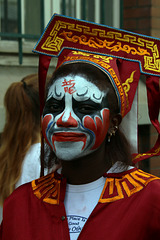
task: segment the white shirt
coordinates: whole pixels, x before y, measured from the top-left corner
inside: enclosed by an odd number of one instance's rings
[[[31,181],[40,177],[40,167],[41,169],[40,159],[41,143],[35,143],[37,144],[33,144],[28,151],[23,161],[22,168],[22,173],[20,178],[16,184],[15,188],[16,188],[23,184]]]
[[[89,216],[97,204],[104,186],[106,179],[107,178],[102,177],[97,180],[87,184],[77,185],[75,185],[67,184],[66,189],[66,193],[64,202],[65,206],[68,223],[69,228],[70,238],[72,240],[77,240],[78,237],[83,227]],[[109,170],[107,173],[115,173],[122,172],[125,170],[129,170],[133,168],[132,166],[128,166],[128,168],[124,170],[124,166],[119,162],[116,162]]]

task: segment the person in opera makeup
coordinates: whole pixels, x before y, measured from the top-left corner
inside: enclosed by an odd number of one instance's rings
[[[158,240],[160,236],[160,179],[137,168],[136,163],[133,159],[131,146],[134,140],[128,140],[128,127],[135,131],[136,119],[137,115],[134,111],[130,118],[126,118],[134,109],[134,98],[140,76],[139,63],[105,55],[82,51],[69,49],[63,49],[59,55],[57,66],[47,86],[46,98],[41,118],[42,134],[50,149],[50,173],[22,186],[17,189],[5,200],[0,235],[0,240],[94,240]],[[43,80],[44,71],[47,67],[48,55],[44,57],[44,42],[40,62],[40,80]],[[157,87],[160,79],[153,77],[155,87],[152,101],[156,99]],[[149,156],[156,154],[160,148],[158,140],[153,152],[149,152]],[[147,155],[146,153],[134,155],[136,160]],[[151,82],[151,78],[147,78],[148,87]]]
[[[119,113],[117,98],[111,83],[103,72],[91,65],[82,63],[73,63],[62,66],[56,71],[51,80],[45,106],[42,119],[42,131],[45,139],[59,160],[62,165],[62,172],[67,178],[69,183],[76,184],[81,184],[95,180],[110,168],[117,160],[116,154],[110,158],[107,153],[108,140],[113,133],[115,134],[121,121],[121,116]],[[131,159],[127,145],[123,154],[126,154],[125,161],[129,165]],[[123,140],[118,144],[127,144],[121,133],[119,137]],[[88,170],[92,172],[91,176],[88,175]],[[119,156],[119,160],[124,158],[123,157]]]

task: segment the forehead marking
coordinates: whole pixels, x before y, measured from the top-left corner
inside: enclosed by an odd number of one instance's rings
[[[70,94],[74,94],[72,93],[76,92],[75,87],[75,80],[73,79],[68,80],[68,82],[65,78],[64,81],[62,83],[62,87],[64,87],[64,92],[68,92]]]
[[[57,79],[56,81],[51,87],[48,94],[47,100],[54,96],[59,99],[66,93],[67,93],[71,96],[73,95],[74,99],[79,101],[80,99],[84,97],[85,99],[85,100],[90,98],[92,100],[98,102],[102,101],[103,96],[107,94],[102,91],[94,84],[88,81],[84,78],[80,76],[75,76],[74,79],[72,75],[66,76],[68,77]],[[57,80],[61,82],[60,84],[57,84]]]

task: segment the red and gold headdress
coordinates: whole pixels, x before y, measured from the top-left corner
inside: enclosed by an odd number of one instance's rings
[[[107,74],[116,92],[118,99],[122,117],[126,116],[128,112],[130,112],[137,88],[140,76],[140,74],[144,74],[146,77],[149,116],[151,121],[158,133],[157,141],[154,147],[146,153],[138,154],[139,153],[133,154],[133,159],[134,163],[152,156],[160,155],[160,125],[158,119],[160,104],[160,87],[159,83],[160,71],[160,59],[159,55],[160,51],[160,40],[155,38],[133,33],[127,31],[89,22],[55,14],[51,19],[38,42],[32,51],[39,54],[39,78],[40,88],[41,110],[42,113],[44,102],[44,97],[45,81],[51,58],[52,57],[58,57],[58,61],[57,68],[63,64],[71,62],[80,61],[91,63]]]

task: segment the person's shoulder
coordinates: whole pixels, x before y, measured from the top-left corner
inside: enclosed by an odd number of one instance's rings
[[[135,183],[140,190],[144,190],[142,192],[143,196],[145,196],[149,199],[150,198],[151,200],[156,199],[158,199],[160,202],[160,178],[156,176],[149,173],[143,171],[139,169],[134,169],[134,171],[131,171],[129,175],[133,178],[132,183],[136,182]]]
[[[137,174],[139,173],[141,179],[140,183],[143,184],[143,191],[141,191],[141,196],[143,200],[148,207],[148,208],[152,208],[154,211],[159,213],[160,211],[160,178],[149,173],[144,172],[141,170],[137,170]]]
[[[108,173],[107,172],[106,177],[111,178],[119,179],[121,181],[125,180],[126,179],[127,179],[132,182],[136,181],[137,182],[141,183],[142,185],[146,186],[151,182],[157,180],[158,180],[159,183],[160,178],[149,173],[145,172],[142,170],[135,167],[131,167],[131,168],[125,171],[119,172]]]
[[[133,172],[131,170],[131,174],[130,172],[131,176],[132,176],[136,179],[143,183],[146,187],[147,185],[152,183],[152,185],[159,185],[160,183],[160,179],[159,177],[154,175],[150,173],[148,173],[140,169],[135,168]]]
[[[4,207],[7,206],[14,204],[15,204],[19,205],[23,200],[23,202],[26,201],[30,194],[32,194],[31,182],[27,182],[29,183],[26,183],[20,186],[13,191],[10,196],[5,199],[4,203]]]
[[[143,170],[138,170],[138,171],[142,177],[142,179],[146,179],[145,180],[143,184],[144,184],[146,188],[144,189],[149,192],[152,196],[152,198],[159,198],[160,201],[160,179],[159,177],[146,172],[141,171]]]
[[[138,197],[143,195],[143,198],[147,200],[156,198],[160,200],[160,178],[136,168],[132,168],[132,169],[122,172],[116,173],[110,173],[106,174],[106,181],[105,186],[101,195],[101,197],[99,201],[103,203],[110,202],[114,202],[121,199],[130,199],[130,197]]]
[[[130,173],[139,175],[140,176],[145,179],[160,179],[160,177],[154,175],[150,173],[144,171],[138,168],[134,167],[134,168],[130,170],[129,169]]]
[[[52,173],[34,180],[30,182],[24,184],[15,189],[11,195],[5,200],[4,205],[4,206],[13,205],[17,205],[23,202],[24,204],[31,200],[40,199],[45,202],[51,202],[47,200],[51,198],[52,198],[51,195],[53,196],[54,202],[59,198],[59,194],[58,195],[55,193],[59,193],[60,186],[60,177],[54,172],[52,172]]]
[[[52,204],[57,204],[59,201],[60,194],[60,190],[61,178],[62,178],[60,174],[59,175],[56,171],[49,174],[38,179],[34,180],[31,182],[31,186],[33,191],[33,193],[37,198],[43,200],[41,201],[46,202]]]
[[[142,170],[137,168],[134,168],[130,170],[125,173],[122,178],[126,178],[130,179],[130,181],[134,183],[135,181],[138,185],[139,184],[144,187],[144,188],[148,186],[149,187],[153,187],[160,188],[160,178],[156,176],[146,172]]]

